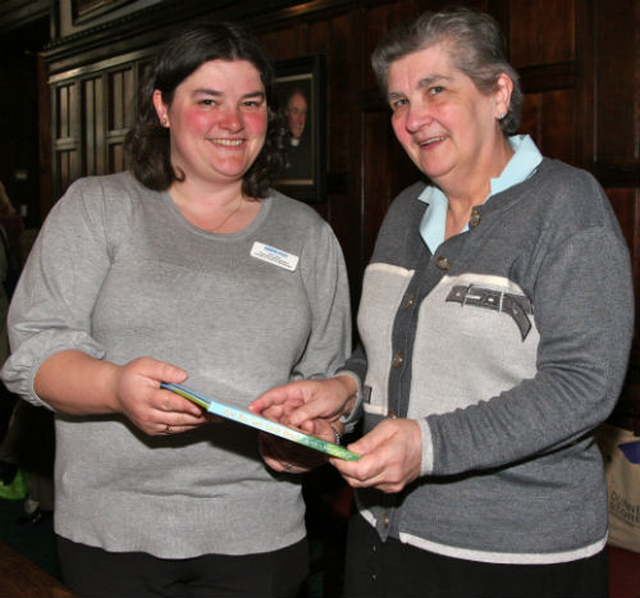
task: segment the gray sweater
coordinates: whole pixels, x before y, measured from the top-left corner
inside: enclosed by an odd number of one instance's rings
[[[144,354],[183,367],[189,372],[188,386],[212,398],[244,407],[268,388],[299,378],[331,375],[348,354],[351,339],[348,287],[341,249],[330,227],[310,207],[271,191],[254,222],[240,233],[218,235],[198,229],[183,218],[167,192],[151,192],[126,173],[77,181],[51,211],[35,244],[10,309],[9,322],[12,353],[1,374],[9,387],[34,404],[43,404],[33,391],[33,378],[41,363],[56,352],[73,348],[120,365]],[[56,413],[55,531],[67,539],[113,551],[142,551],[166,558],[187,558],[209,553],[238,554],[272,551],[292,544],[304,537],[304,507],[298,478],[268,471],[257,452],[255,431],[235,423],[210,424],[185,434],[148,438],[122,417],[71,417]],[[294,271],[250,255],[255,241],[300,258]]]
[[[433,552],[478,561],[502,563],[548,563],[568,561],[592,555],[604,547],[607,531],[606,493],[601,454],[593,440],[593,430],[614,408],[625,373],[633,327],[632,279],[627,247],[606,195],[590,174],[546,158],[528,180],[496,195],[474,210],[468,231],[446,240],[432,257],[417,230],[426,206],[417,199],[425,184],[406,189],[391,206],[365,274],[358,323],[364,347],[346,365],[364,381],[365,432],[391,413],[419,420],[423,441],[422,476],[403,492],[389,497],[372,490],[357,492],[357,502],[364,517],[377,528],[382,538],[392,537]]]

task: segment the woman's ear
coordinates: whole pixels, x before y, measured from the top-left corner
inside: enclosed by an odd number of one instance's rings
[[[168,128],[170,127],[170,124],[168,114],[168,106],[163,102],[162,97],[162,93],[159,89],[155,89],[152,97],[157,116],[161,126]]]
[[[513,89],[513,80],[504,72],[498,76],[496,83],[495,98],[495,108],[496,112],[495,117],[500,121],[507,114],[510,106],[511,96]]]

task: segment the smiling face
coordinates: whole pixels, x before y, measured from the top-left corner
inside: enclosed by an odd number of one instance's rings
[[[264,145],[268,123],[267,106],[264,87],[258,71],[250,62],[242,60],[233,61],[213,60],[204,63],[177,86],[170,106],[163,103],[160,91],[156,90],[153,99],[160,122],[170,129],[171,149],[171,162],[178,172],[182,171],[186,176],[186,181],[221,184],[238,183],[256,159]]]
[[[392,111],[392,123],[396,136],[416,166],[446,193],[448,188],[457,188],[466,181],[487,181],[499,173],[504,164],[495,165],[496,148],[503,148],[505,141],[498,123],[501,113],[506,113],[508,106],[508,77],[500,75],[495,93],[482,95],[471,79],[452,64],[448,47],[442,43],[411,53],[391,63],[388,72],[388,98]]]

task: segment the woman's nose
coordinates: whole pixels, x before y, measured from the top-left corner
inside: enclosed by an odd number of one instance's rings
[[[427,105],[423,104],[411,104],[406,113],[405,126],[408,132],[414,133],[420,129],[423,125],[428,123],[432,120],[431,113]]]
[[[232,132],[240,131],[243,127],[243,121],[241,111],[234,108],[230,108],[225,110],[223,114],[223,118],[220,124],[226,129]]]

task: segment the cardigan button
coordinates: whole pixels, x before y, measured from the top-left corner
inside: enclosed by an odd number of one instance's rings
[[[397,368],[402,366],[404,363],[404,357],[402,353],[398,352],[393,356],[392,363],[393,367]]]
[[[481,220],[481,216],[479,211],[477,208],[473,208],[469,222],[469,226],[475,227],[475,226],[479,225]]]
[[[436,267],[441,270],[447,271],[451,268],[451,264],[450,259],[444,256],[438,256],[436,260]]]

